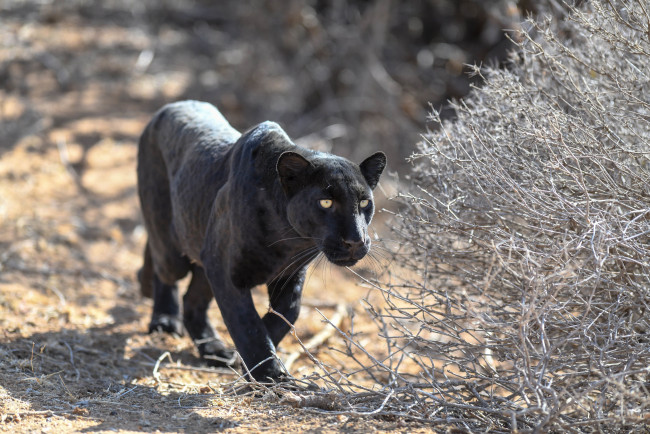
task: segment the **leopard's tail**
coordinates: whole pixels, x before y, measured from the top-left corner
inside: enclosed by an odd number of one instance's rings
[[[137,273],[137,277],[140,284],[140,292],[143,297],[152,298],[153,296],[153,265],[152,261],[151,254],[148,242],[146,243],[144,254],[144,261],[143,265]]]

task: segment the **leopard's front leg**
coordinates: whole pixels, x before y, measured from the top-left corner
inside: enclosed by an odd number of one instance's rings
[[[218,256],[211,256],[209,262],[204,262],[205,272],[226,325],[233,341],[245,365],[245,369],[257,380],[264,382],[282,380],[286,375],[277,358],[274,343],[263,321],[257,313],[252,298],[250,288],[240,288],[235,286],[228,274],[224,271]]]
[[[289,277],[283,278],[277,278],[267,283],[270,305],[275,312],[269,312],[263,316],[263,321],[268,331],[273,343],[276,347],[283,338],[288,332],[297,319],[300,311],[302,293],[307,267],[307,266],[293,273]]]

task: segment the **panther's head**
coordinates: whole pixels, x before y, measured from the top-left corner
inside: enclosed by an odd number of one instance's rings
[[[340,266],[352,266],[367,254],[370,248],[371,240],[368,234],[368,227],[375,210],[373,192],[386,165],[386,155],[381,152],[375,153],[358,165],[344,158],[329,154],[287,151],[280,156],[277,163],[277,172],[283,189],[288,199],[287,214],[289,222],[300,236],[313,239],[320,250],[330,262]]]

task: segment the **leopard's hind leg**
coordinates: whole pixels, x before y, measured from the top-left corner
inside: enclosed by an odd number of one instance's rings
[[[170,185],[166,165],[158,145],[155,132],[164,118],[164,112],[160,112],[147,127],[140,140],[138,151],[138,191],[144,222],[148,235],[147,245],[144,256],[144,264],[140,274],[143,295],[150,291],[153,297],[154,305],[149,331],[160,331],[183,335],[183,326],[180,314],[177,281],[187,275],[190,270],[190,262],[178,246],[173,225],[173,213],[170,192]]]
[[[177,281],[183,278],[190,270],[190,261],[173,248],[165,254],[159,255],[157,264],[156,256],[149,248],[150,240],[144,256],[144,265],[138,274],[141,281],[141,292],[145,295],[145,291],[149,290],[153,299],[153,310],[149,327],[149,333],[157,331],[180,335],[184,334],[183,322],[181,318]]]
[[[186,293],[183,298],[183,321],[185,328],[195,343],[202,358],[211,366],[233,366],[236,362],[235,351],[227,348],[210,322],[206,314],[213,297],[213,293],[202,267],[192,264],[192,279]]]

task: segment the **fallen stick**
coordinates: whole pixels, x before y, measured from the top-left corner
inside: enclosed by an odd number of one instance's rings
[[[83,185],[79,173],[75,169],[69,158],[68,148],[65,139],[61,138],[57,142],[57,146],[59,153],[60,160],[62,164],[77,186],[82,193],[87,191]]]
[[[170,361],[173,362],[170,352],[167,351],[162,354],[157,360],[154,366],[154,368],[152,372],[152,375],[156,381],[156,384],[160,384],[162,381],[160,377],[160,375],[158,371],[161,363],[162,361],[165,357],[169,358]]]
[[[289,355],[284,363],[285,369],[290,370],[292,365],[297,359],[308,351],[311,351],[324,343],[333,335],[335,330],[340,327],[347,310],[346,304],[340,303],[337,306],[336,310],[329,323],[333,327],[326,327],[314,336],[299,349]]]
[[[141,365],[155,368],[157,374],[159,370],[166,369],[189,371],[209,373],[215,374],[232,375],[239,375],[237,372],[231,369],[208,367],[202,367],[186,366],[178,365],[170,363],[162,363],[140,362]]]

